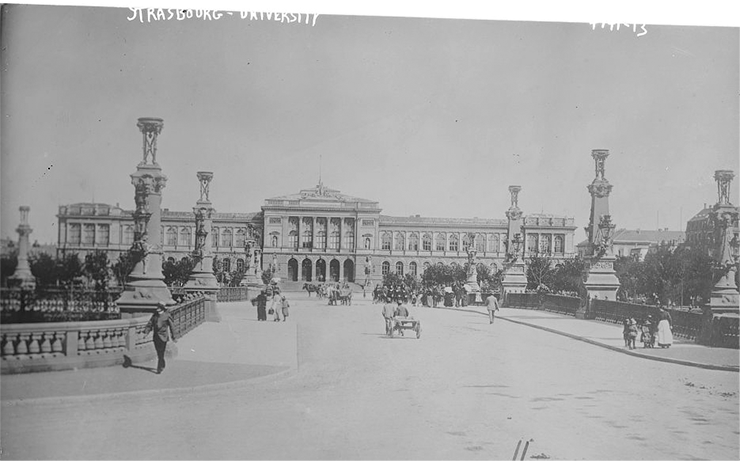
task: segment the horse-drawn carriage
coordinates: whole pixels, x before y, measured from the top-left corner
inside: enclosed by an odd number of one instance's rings
[[[421,331],[421,322],[411,317],[393,317],[387,325],[386,328],[386,334],[391,337],[392,337],[397,333],[404,337],[404,330],[410,330],[416,332],[416,338],[419,339]]]

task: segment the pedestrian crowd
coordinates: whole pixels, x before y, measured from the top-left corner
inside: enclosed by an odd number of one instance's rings
[[[649,315],[648,318],[638,323],[634,318],[625,319],[623,322],[623,336],[625,348],[633,349],[635,348],[638,336],[644,348],[654,348],[656,344],[661,348],[668,348],[673,344],[672,323],[672,318],[670,314],[667,310],[660,307],[657,322],[654,321],[653,315]]]

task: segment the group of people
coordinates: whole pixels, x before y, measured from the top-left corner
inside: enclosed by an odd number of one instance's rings
[[[270,314],[275,322],[286,321],[289,315],[290,304],[285,295],[278,290],[263,289],[257,297],[252,300],[252,304],[257,307],[257,321],[267,321],[267,315]],[[267,309],[268,299],[271,302],[269,310]]]
[[[467,305],[467,292],[462,284],[456,282],[449,287],[444,287],[441,285],[435,285],[417,289],[410,288],[403,284],[383,285],[376,285],[372,293],[374,303],[397,303],[399,300],[404,303],[409,303],[414,306],[437,307],[441,304],[447,307],[461,307]]]
[[[654,317],[651,315],[645,320],[639,323],[633,318],[623,320],[623,336],[625,347],[631,349],[635,349],[638,336],[639,336],[644,348],[654,348],[656,343],[660,348],[668,348],[673,344],[672,323],[672,319],[670,313],[661,307],[658,316],[658,320],[657,324],[650,320]]]

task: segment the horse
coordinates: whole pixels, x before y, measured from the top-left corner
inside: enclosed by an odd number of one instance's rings
[[[348,289],[342,289],[339,293],[338,298],[342,305],[351,305],[352,297],[352,293],[351,289],[347,288]]]
[[[318,286],[314,284],[304,283],[303,288],[304,291],[305,289],[308,293],[309,298],[310,297],[312,292],[316,292],[318,297],[319,291],[319,286]]]

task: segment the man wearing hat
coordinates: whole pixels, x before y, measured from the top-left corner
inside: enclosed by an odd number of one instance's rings
[[[144,329],[145,335],[152,331],[154,332],[153,336],[153,340],[158,359],[157,370],[158,375],[165,369],[165,359],[164,357],[167,343],[169,339],[169,333],[171,332],[173,342],[177,342],[175,335],[174,324],[167,310],[164,302],[160,301],[157,305],[157,309]]]

